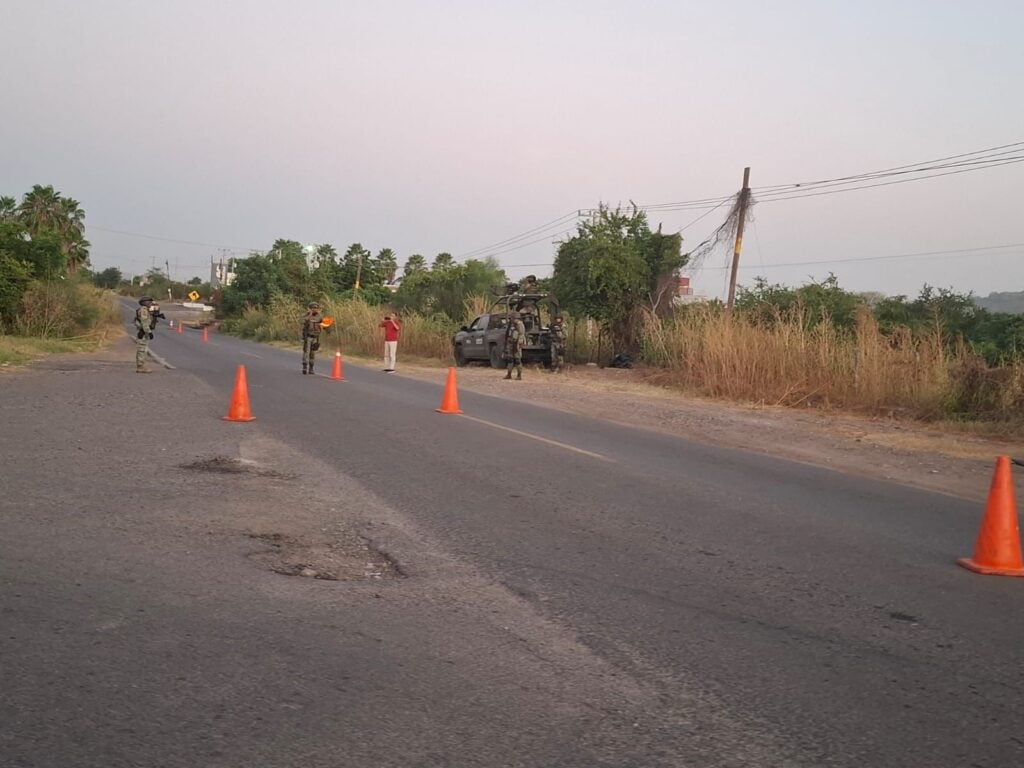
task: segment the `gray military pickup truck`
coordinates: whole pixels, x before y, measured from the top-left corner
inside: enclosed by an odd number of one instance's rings
[[[509,321],[509,313],[514,310],[521,312],[526,332],[526,343],[523,350],[523,363],[540,362],[549,368],[551,364],[551,349],[550,320],[559,310],[546,294],[526,294],[516,293],[500,298],[488,312],[477,316],[468,326],[464,326],[452,337],[453,355],[456,365],[464,366],[473,361],[487,361],[494,368],[503,368],[507,365],[504,358],[505,336]],[[531,307],[536,309],[532,315],[529,311]]]

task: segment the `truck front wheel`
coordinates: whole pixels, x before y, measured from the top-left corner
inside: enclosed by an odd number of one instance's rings
[[[492,344],[489,351],[490,353],[489,358],[491,367],[497,369],[505,368],[505,363],[502,350],[496,344]]]

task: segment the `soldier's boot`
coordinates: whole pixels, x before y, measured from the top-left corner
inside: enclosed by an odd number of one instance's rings
[[[312,361],[311,361],[308,367],[308,371],[309,375],[314,375],[314,365]]]
[[[306,376],[308,372],[308,368],[307,364],[303,363],[302,368],[302,374]]]
[[[137,366],[136,369],[136,373],[139,373],[148,374],[152,371],[144,366]]]
[[[522,380],[522,369],[519,365],[516,368],[516,380]]]
[[[503,380],[511,380],[512,378],[512,368],[510,365],[507,369],[506,375]]]

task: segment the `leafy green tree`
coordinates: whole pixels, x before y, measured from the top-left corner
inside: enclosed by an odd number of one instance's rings
[[[464,264],[436,270],[417,270],[405,276],[392,302],[399,310],[406,311],[410,310],[426,314],[443,314],[455,323],[464,319],[466,298],[476,295],[496,294],[507,281],[506,274],[492,257],[482,260],[469,260]]]
[[[9,250],[5,249],[0,241],[0,330],[4,326],[10,324],[18,310],[21,300],[32,279],[32,267]]]
[[[116,267],[108,267],[93,276],[93,282],[97,287],[111,289],[115,289],[120,285],[124,278],[120,269]]]
[[[819,282],[812,282],[795,289],[777,284],[770,284],[762,277],[755,278],[754,286],[750,288],[742,287],[737,291],[736,310],[759,323],[770,324],[780,315],[795,310],[801,310],[807,327],[812,327],[823,321],[831,322],[842,328],[854,328],[858,310],[866,304],[863,296],[842,289],[834,274]]]
[[[338,269],[333,277],[333,287],[335,291],[342,292],[355,289],[357,278],[361,287],[378,284],[370,257],[370,251],[362,246],[361,243],[352,243],[341,258]]]
[[[284,293],[285,281],[283,277],[279,262],[267,255],[253,253],[250,257],[235,260],[234,266],[235,278],[231,285],[223,289],[221,301],[221,309],[224,314],[231,316],[240,315],[245,307],[265,307],[269,305],[272,295]]]
[[[645,213],[634,207],[631,213],[601,205],[593,218],[578,225],[576,235],[560,245],[556,256],[552,285],[561,306],[578,315],[591,317],[606,323],[617,346],[624,350],[635,350],[637,346],[636,321],[642,308],[653,312],[664,311],[670,306],[671,289],[680,268],[687,260],[681,252],[681,237],[677,234],[668,235],[650,230]]]

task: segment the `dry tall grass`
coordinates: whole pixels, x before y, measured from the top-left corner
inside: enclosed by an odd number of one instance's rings
[[[813,324],[799,311],[778,315],[772,323],[759,325],[740,315],[731,316],[718,309],[695,307],[665,322],[650,316],[645,322],[644,360],[663,369],[657,380],[711,396],[773,405],[837,407],[878,413],[893,412],[924,419],[962,417],[1016,420],[1024,418],[1024,365],[993,371],[961,344],[950,350],[938,329],[914,336],[908,330],[883,336],[869,311],[859,315],[855,331],[846,333],[828,321]]]
[[[321,339],[322,346],[328,349],[338,345],[345,354],[376,356],[383,353],[383,330],[379,327],[386,310],[355,299],[338,300],[326,299],[320,303],[323,316],[333,318],[334,322]],[[222,326],[225,331],[262,341],[301,341],[301,320],[307,309],[303,303],[293,299],[275,298],[268,309],[247,309],[241,318],[225,321]],[[400,318],[402,324],[400,355],[445,360],[451,360],[451,324],[438,319],[412,314]]]
[[[692,307],[669,320],[647,317],[643,330],[643,357],[654,381],[716,398],[795,407],[827,407],[932,420],[938,419],[981,420],[1024,425],[1024,362],[993,370],[961,344],[951,346],[938,329],[914,336],[908,329],[889,335],[882,334],[869,311],[859,315],[854,331],[844,331],[826,320],[812,324],[799,310],[777,316],[772,323],[760,324],[739,314],[730,316],[715,307]],[[383,335],[379,325],[385,310],[359,300],[325,300],[322,312],[336,321],[322,342],[329,351],[336,344],[346,353],[372,357],[381,354]],[[268,310],[248,310],[242,318],[225,322],[225,330],[260,340],[298,341],[305,305],[295,300],[277,299]],[[438,316],[403,315],[400,355],[451,362],[451,337],[458,325]],[[595,322],[567,317],[570,361],[604,363],[612,351]],[[467,319],[490,308],[488,297],[475,297],[466,301]]]
[[[100,334],[121,324],[121,314],[110,293],[85,282],[73,280],[57,280],[32,284],[21,298],[21,305],[14,319],[10,330],[17,336],[45,339],[78,338]]]

